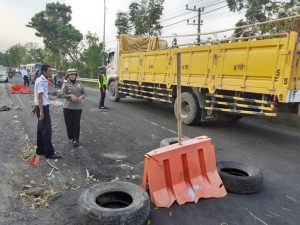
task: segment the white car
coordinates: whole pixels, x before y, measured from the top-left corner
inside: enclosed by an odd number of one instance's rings
[[[0,82],[8,82],[8,72],[6,67],[0,65]]]

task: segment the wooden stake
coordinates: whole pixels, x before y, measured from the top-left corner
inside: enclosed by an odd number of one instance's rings
[[[181,145],[182,145],[182,126],[181,109],[181,53],[177,53],[177,119],[178,137],[178,144]]]

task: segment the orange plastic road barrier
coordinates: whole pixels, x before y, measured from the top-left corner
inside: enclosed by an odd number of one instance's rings
[[[143,181],[141,185],[145,190],[149,186],[151,200],[156,207],[170,207],[175,200],[181,205],[187,202],[198,202],[199,198],[212,198],[223,197],[227,195],[227,193],[223,185],[220,177],[217,171],[215,156],[214,147],[211,143],[211,139],[205,136],[201,136],[190,140],[184,141],[181,146],[178,143],[154,150],[145,154],[144,169],[144,174]]]
[[[30,90],[29,86],[25,86],[20,84],[14,84],[16,85],[12,85],[10,88],[10,93],[15,94],[30,94],[34,93]]]

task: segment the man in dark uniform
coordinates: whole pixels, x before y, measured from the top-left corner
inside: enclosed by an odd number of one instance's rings
[[[104,106],[105,97],[106,93],[107,85],[108,85],[107,83],[106,68],[105,66],[101,66],[100,68],[99,66],[100,72],[98,76],[98,84],[100,91],[100,96],[99,109],[108,109],[108,108]]]
[[[49,109],[49,105],[50,103],[48,93],[48,77],[51,76],[51,69],[49,65],[41,65],[41,76],[36,79],[35,84],[34,91],[34,95],[35,111],[38,119],[37,132],[37,146],[36,153],[39,155],[45,155],[46,159],[57,159],[63,157],[57,152],[55,152],[52,143],[52,132],[51,119]]]

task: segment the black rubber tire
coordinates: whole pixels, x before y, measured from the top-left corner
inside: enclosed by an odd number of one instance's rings
[[[134,225],[132,224],[139,225],[145,224],[150,213],[150,201],[147,193],[143,189],[136,185],[128,182],[108,182],[104,183],[98,184],[84,191],[81,195],[78,201],[79,217],[79,223],[82,225]],[[108,204],[110,202],[104,197],[111,193],[112,197],[116,193],[120,193],[127,196],[130,196],[132,201],[127,207],[119,208],[111,208],[99,206],[96,202],[100,196],[105,199]],[[114,199],[113,198],[111,202],[112,204]]]
[[[246,194],[255,193],[261,190],[263,181],[263,176],[261,171],[256,167],[251,165],[238,162],[224,161],[218,161],[217,164],[218,171],[226,190],[231,193]]]
[[[162,140],[160,143],[160,147],[163,147],[168,146],[172,144],[178,143],[178,137],[170,137],[172,138],[167,138]],[[182,141],[189,140],[189,138],[184,138],[183,136]]]
[[[181,100],[182,104],[186,104],[188,106],[188,110],[184,110],[183,108],[184,108],[182,105],[182,112],[181,114],[182,118],[182,122],[186,125],[193,125],[197,123],[198,119],[199,109],[199,105],[195,95],[193,93],[187,92],[183,92],[181,98]],[[174,112],[176,117],[177,117],[177,98],[174,104]]]
[[[110,99],[114,102],[119,102],[120,100],[120,98],[118,92],[118,85],[116,81],[111,81],[109,84],[108,91]]]

